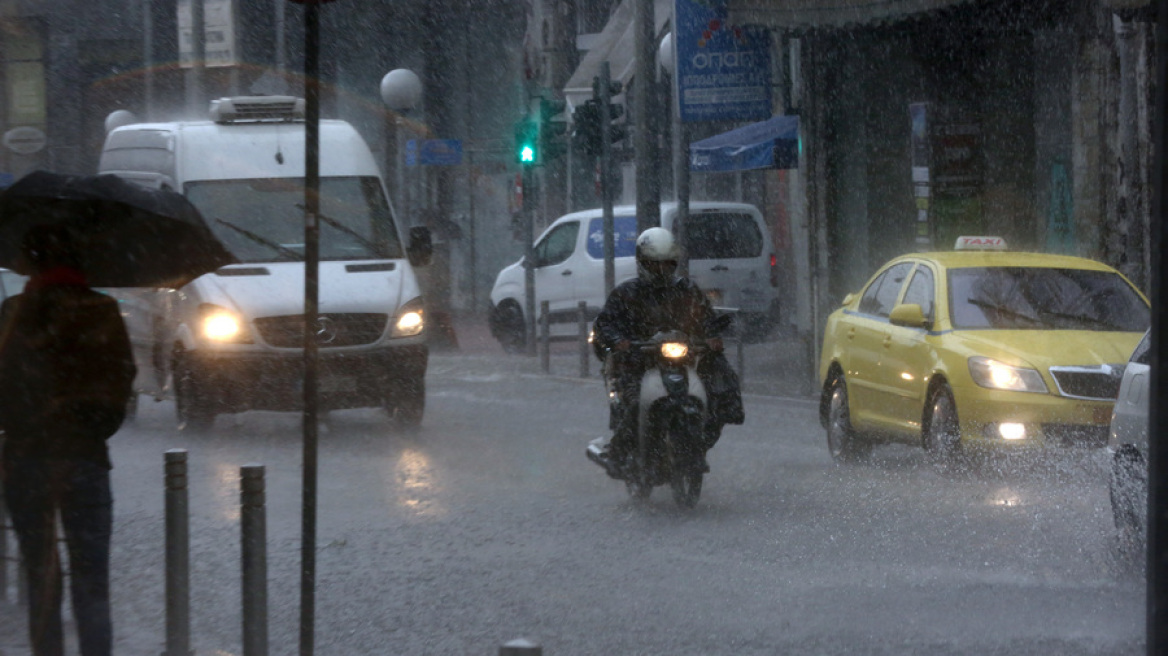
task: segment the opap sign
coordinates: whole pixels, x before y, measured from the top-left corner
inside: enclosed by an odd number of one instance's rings
[[[675,23],[676,81],[681,119],[687,122],[723,120],[760,120],[771,117],[769,70],[769,35],[764,28],[734,26],[727,22],[726,0],[675,0]]]

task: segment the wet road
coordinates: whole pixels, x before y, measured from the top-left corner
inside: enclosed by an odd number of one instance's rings
[[[425,427],[418,433],[400,432],[377,410],[334,412],[323,431],[320,452],[316,654],[494,654],[505,641],[524,636],[542,645],[546,654],[1142,654],[1144,593],[1141,571],[1116,554],[1101,453],[1063,453],[1043,464],[961,474],[938,470],[912,448],[880,447],[870,465],[837,467],[828,458],[812,401],[750,393],[745,426],[729,428],[710,458],[712,469],[696,511],[677,511],[664,488],[640,505],[584,458],[584,445],[604,430],[607,418],[600,382],[539,374],[537,360],[465,351],[433,356]],[[164,646],[163,451],[187,448],[191,467],[193,647],[201,654],[240,654],[239,466],[255,462],[267,467],[271,654],[297,653],[300,527],[300,427],[298,414],[254,413],[218,419],[213,433],[198,438],[174,431],[172,404],[144,402],[140,418],[113,438],[116,524],[114,542],[114,611],[119,654],[159,654]],[[0,634],[22,633],[15,607],[6,605]],[[0,654],[23,655],[18,637],[0,637]]]

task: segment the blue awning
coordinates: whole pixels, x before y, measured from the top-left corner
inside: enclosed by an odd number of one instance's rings
[[[768,120],[748,125],[717,135],[690,144],[690,167],[692,171],[703,172],[736,171],[771,168],[784,169],[797,169],[799,152],[799,116],[776,116]]]

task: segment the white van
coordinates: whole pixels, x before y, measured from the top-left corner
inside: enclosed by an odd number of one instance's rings
[[[691,202],[683,247],[689,258],[689,276],[717,306],[738,309],[739,327],[753,333],[766,333],[778,320],[778,274],[775,250],[760,212],[755,206],[741,203]],[[598,313],[604,302],[603,210],[592,209],[563,215],[550,225],[535,242],[535,289],[537,313],[542,301],[548,301],[551,321],[566,321],[561,330],[576,331],[575,318],[580,300],[586,302],[589,321]],[[525,346],[525,273],[522,259],[500,271],[490,296],[492,307],[489,319],[492,333],[508,351],[519,351]],[[614,207],[615,281],[617,285],[637,275],[634,257],[637,232],[635,205]],[[677,203],[661,203],[661,226],[676,232]]]
[[[174,397],[180,427],[207,429],[218,414],[252,410],[296,410],[302,407],[304,304],[305,292],[304,225],[305,130],[302,99],[277,96],[226,98],[213,102],[209,121],[132,124],[109,131],[100,160],[99,170],[148,187],[180,190],[201,212],[211,229],[240,262],[200,277],[178,290],[110,290],[120,298],[138,365],[137,390],[158,399]],[[319,401],[321,410],[383,406],[404,425],[420,424],[425,406],[424,378],[429,356],[423,333],[421,292],[413,268],[429,261],[430,235],[426,228],[412,228],[407,249],[373,155],[355,129],[345,121],[320,120],[319,320],[311,328],[319,344]]]

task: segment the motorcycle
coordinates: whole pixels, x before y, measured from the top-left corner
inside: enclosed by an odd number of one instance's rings
[[[697,372],[699,361],[710,351],[705,341],[677,331],[656,333],[651,339],[632,343],[632,348],[638,349],[654,362],[643,374],[637,408],[637,443],[631,458],[617,469],[604,455],[610,437],[601,437],[591,441],[587,448],[587,456],[613,477],[624,480],[629,493],[635,499],[647,499],[655,486],[670,484],[675,504],[684,508],[694,508],[700,496],[704,475],[708,469],[705,460],[708,408],[707,391]],[[621,400],[616,387],[616,374],[610,352],[605,358],[604,373],[606,388],[615,416],[630,409],[620,407]]]

